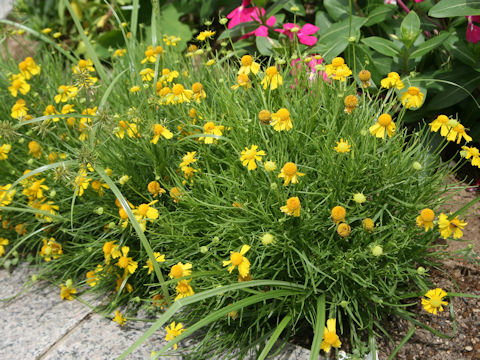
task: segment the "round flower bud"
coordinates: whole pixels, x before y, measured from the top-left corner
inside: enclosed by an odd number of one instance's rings
[[[32,165],[34,161],[34,159],[33,158],[29,158],[27,161],[28,166],[29,165]]]
[[[345,97],[344,102],[345,106],[348,108],[355,108],[358,104],[358,100],[357,96],[353,95],[349,95]]]
[[[103,207],[98,207],[100,208],[96,208],[94,211],[94,213],[98,215],[102,215],[104,211]]]
[[[221,25],[225,25],[228,21],[228,18],[224,17],[220,19],[219,18],[219,22]]]
[[[271,120],[271,115],[270,111],[266,110],[261,110],[258,116],[260,121],[264,124],[269,124]]]
[[[362,193],[356,193],[353,195],[353,199],[356,203],[361,204],[365,202],[366,202],[366,198],[364,194]]]
[[[32,282],[36,282],[38,279],[38,275],[35,274],[31,276],[31,280]]]
[[[412,168],[418,171],[422,169],[422,165],[419,162],[415,161],[412,166],[414,167]]]
[[[65,285],[68,287],[71,287],[73,284],[73,280],[71,279],[69,279],[67,280]]]
[[[362,222],[362,226],[366,231],[370,233],[373,232],[374,228],[374,223],[372,219],[370,218],[365,218]]]
[[[271,182],[270,187],[272,190],[276,190],[278,187],[277,183],[272,183]]]
[[[348,224],[344,223],[341,223],[337,228],[337,233],[342,237],[346,237],[350,234],[351,230],[351,228]]]
[[[382,246],[378,245],[377,245],[373,247],[372,247],[371,251],[372,255],[377,257],[382,255],[383,254],[383,250]]]
[[[207,26],[211,26],[212,25],[212,21],[208,20],[204,22],[204,25]]]
[[[265,233],[261,238],[261,240],[262,244],[266,246],[272,244],[274,240],[274,236],[269,233]]]
[[[267,171],[274,171],[276,168],[276,163],[273,161],[266,161],[264,164],[264,169]]]
[[[417,269],[417,273],[420,275],[424,275],[426,273],[426,269],[424,267],[420,266]]]
[[[212,238],[212,240],[214,243],[218,243],[220,240],[221,239],[217,236],[216,236]]]
[[[54,198],[56,195],[56,191],[55,190],[51,190],[49,194],[50,199],[51,198]]]
[[[454,119],[450,119],[447,124],[448,126],[452,128],[456,127],[459,123],[458,121]]]
[[[366,70],[361,70],[358,75],[359,79],[363,82],[367,82],[371,79],[371,75],[370,71]]]
[[[209,250],[207,246],[201,246],[200,248],[200,252],[204,254],[208,252],[208,250]]]
[[[298,12],[301,10],[296,6],[292,6],[290,9],[291,12]]]
[[[348,301],[344,300],[340,302],[340,306],[345,309],[346,308],[348,307],[349,303]]]

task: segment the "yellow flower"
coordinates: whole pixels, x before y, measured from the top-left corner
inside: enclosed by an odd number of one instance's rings
[[[391,88],[395,88],[399,90],[403,89],[404,88],[404,84],[401,80],[399,74],[395,72],[390,72],[387,76],[387,78],[382,79],[381,82],[381,87],[384,88],[390,89]]]
[[[129,251],[129,247],[124,245],[121,249],[122,254],[123,255],[119,256],[118,261],[115,265],[123,269],[131,274],[133,274],[137,268],[138,264],[135,260],[134,262],[132,257],[127,257]]]
[[[36,64],[33,58],[32,57],[28,57],[23,60],[23,61],[19,63],[18,67],[20,72],[24,77],[28,81],[32,76],[39,75],[41,70],[40,66]]]
[[[211,144],[219,137],[223,135],[224,127],[223,125],[219,125],[217,126],[212,122],[210,121],[205,124],[203,128],[204,128],[204,134],[210,135],[214,135],[212,136],[204,137],[200,137],[199,139],[200,141],[204,141],[205,144]]]
[[[332,347],[339,348],[340,348],[341,344],[341,342],[339,339],[338,335],[336,333],[336,319],[328,319],[327,321],[327,325],[324,329],[323,339],[321,345],[321,349],[325,351],[327,353],[329,353]]]
[[[156,181],[152,181],[147,185],[147,189],[153,196],[154,197],[160,196],[161,194],[166,193],[166,190],[161,187],[160,183],[159,183]]]
[[[467,159],[468,159],[472,158],[471,162],[472,166],[475,166],[480,167],[480,151],[476,147],[472,147],[462,146],[463,151],[460,152],[461,155]],[[1,153],[0,155],[0,160],[1,158]]]
[[[274,128],[275,131],[281,131],[285,130],[288,131],[292,129],[293,128],[292,119],[291,119],[289,111],[285,108],[280,108],[277,112],[272,114],[272,120],[270,123]]]
[[[419,108],[423,103],[424,94],[419,91],[421,90],[417,87],[413,87],[413,86],[408,88],[406,92],[402,94],[402,103],[407,109],[414,108]]]
[[[381,114],[378,118],[377,123],[370,127],[369,129],[370,133],[378,138],[386,139],[385,138],[385,132],[387,133],[388,137],[392,137],[395,131],[396,127],[395,123],[392,120],[391,116],[388,114]]]
[[[458,145],[461,141],[463,137],[467,143],[468,142],[472,141],[472,137],[471,137],[466,133],[465,128],[461,123],[456,122],[456,124],[454,127],[450,128],[447,138],[448,141],[455,141],[456,137],[457,139],[457,143]]]
[[[182,262],[178,262],[177,264],[172,266],[170,270],[169,277],[172,278],[176,278],[176,279],[184,277],[191,275],[192,264],[190,263],[183,264]]]
[[[366,202],[366,198],[364,194],[362,193],[356,193],[353,195],[353,199],[356,203],[361,204],[365,202]]]
[[[243,87],[245,90],[252,87],[252,86],[247,74],[242,74],[244,73],[237,75],[237,84],[231,86],[231,89],[235,90],[241,87]]]
[[[351,228],[348,224],[344,223],[340,223],[337,228],[337,232],[339,236],[343,237],[347,237],[350,233],[351,232]]]
[[[113,57],[122,57],[126,54],[127,50],[125,49],[118,49],[113,53]]]
[[[5,250],[4,246],[8,245],[9,244],[9,240],[5,238],[1,238],[0,236],[0,257],[1,257],[5,254]]]
[[[87,178],[87,171],[83,169],[81,169],[78,174],[78,175],[75,180],[74,185],[74,189],[76,189],[76,194],[81,197],[84,193],[84,192],[89,186],[91,179]]]
[[[165,341],[170,341],[174,339],[179,335],[187,329],[183,329],[183,324],[181,323],[176,324],[174,320],[170,325],[166,327],[166,330],[167,334],[165,338]],[[177,350],[177,344],[174,344],[174,349]]]
[[[208,38],[212,38],[215,34],[216,32],[214,31],[209,30],[201,32],[197,35],[196,39],[200,41],[204,41]]]
[[[259,72],[260,68],[260,64],[254,62],[252,56],[248,55],[244,55],[243,57],[242,55],[241,62],[242,66],[240,68],[238,72],[239,76],[241,74],[246,74],[246,75],[250,74],[250,72],[256,75]]]
[[[48,201],[43,203],[37,208],[40,210],[44,212],[50,213],[52,215],[56,215],[56,210],[58,211],[59,210],[59,206],[54,204],[53,201]],[[42,219],[47,222],[51,222],[53,218],[49,216],[44,214],[38,213],[34,215],[36,216],[35,217],[39,219]]]
[[[31,183],[29,187],[24,188],[22,192],[22,194],[28,197],[30,202],[31,201],[43,198],[43,190],[49,190],[49,186],[43,185],[43,183],[45,180],[45,178],[40,180],[35,180]]]
[[[134,86],[129,89],[130,93],[135,93],[140,91],[141,90],[140,86]]]
[[[98,193],[100,195],[98,196],[103,196],[103,189],[109,189],[109,186],[106,184],[98,180],[93,180],[95,181],[92,181],[90,185],[91,185],[92,189]]]
[[[26,101],[22,99],[18,99],[11,109],[11,117],[15,119],[22,119],[27,117],[28,108],[26,106]]]
[[[179,84],[176,84],[172,86],[171,93],[167,94],[166,100],[166,104],[178,104],[186,102],[189,103],[191,98],[192,98],[193,92],[194,91],[185,89],[183,85]]]
[[[422,227],[424,228],[426,232],[431,229],[433,230],[434,225],[433,223],[435,216],[435,214],[432,209],[426,208],[422,210],[421,210],[420,214],[416,219],[416,223],[418,227]]]
[[[41,31],[43,34],[47,34],[51,32],[52,30],[52,29],[47,27],[47,28],[42,29]]]
[[[40,144],[34,140],[33,140],[29,142],[28,146],[29,152],[28,154],[31,154],[38,159],[39,158],[40,158],[42,151]]]
[[[83,60],[85,59],[80,59],[77,65],[73,66],[72,70],[74,74],[83,74],[91,72],[94,72],[95,70],[93,63],[91,59]]]
[[[95,270],[94,271],[90,271],[86,273],[86,283],[91,287],[95,287],[98,283],[100,281],[100,277],[97,274],[103,271],[103,266],[99,264],[98,264]]]
[[[205,64],[205,66],[211,66],[215,64],[215,59],[212,59],[208,60]]]
[[[351,148],[351,146],[348,142],[348,140],[344,141],[343,137],[339,142],[337,140],[337,146],[334,147],[334,150],[339,153],[341,153],[350,152]]]
[[[147,204],[142,204],[132,211],[136,219],[139,223],[143,231],[145,231],[146,226],[146,222],[147,220],[151,222],[158,218],[159,214],[158,210],[151,206],[152,205],[159,201],[155,200]]]
[[[299,217],[301,209],[301,205],[300,201],[298,197],[291,197],[286,201],[286,205],[281,207],[280,208],[281,211],[290,216]]]
[[[197,162],[197,161],[196,157],[195,159],[196,151],[192,151],[194,152],[188,152],[182,157],[182,161],[179,166],[182,168],[188,166],[193,163]]]
[[[446,137],[450,129],[451,128],[447,125],[450,119],[445,115],[439,115],[433,122],[429,123],[432,132],[437,132],[440,128],[441,130],[441,136]]]
[[[267,68],[265,72],[265,76],[261,82],[262,86],[263,84],[263,89],[266,90],[268,86],[269,88],[270,86],[270,90],[274,90],[278,88],[278,86],[283,84],[283,79],[281,75],[278,72],[277,68],[275,66],[271,66]]]
[[[341,222],[345,221],[346,213],[346,211],[344,207],[340,206],[335,206],[331,211],[331,216],[335,223],[338,224]]]
[[[256,161],[261,161],[262,159],[261,157],[266,155],[265,151],[261,150],[257,152],[258,146],[256,145],[251,145],[251,148],[245,147],[245,149],[241,151],[240,161],[242,161],[242,165],[248,167],[248,170],[253,170],[257,169],[257,165]]]
[[[230,274],[238,265],[238,269],[240,276],[245,277],[249,274],[250,270],[250,263],[248,259],[244,255],[252,248],[248,245],[243,245],[240,252],[236,252],[230,251],[230,260],[227,261],[223,260],[223,267],[230,265],[228,270]]]
[[[437,289],[432,289],[427,292],[424,296],[429,299],[422,298],[421,301],[422,305],[426,311],[435,315],[436,315],[438,311],[443,312],[443,306],[447,306],[449,304],[445,301],[443,301],[443,297],[447,296],[446,292],[440,288],[435,288]]]
[[[154,136],[150,142],[150,143],[157,144],[157,143],[160,138],[160,136],[164,137],[166,139],[170,139],[173,137],[173,133],[171,132],[165,127],[160,124],[155,124],[153,129],[154,135]]]
[[[2,186],[0,184],[0,206],[7,206],[11,203],[16,192],[16,189],[10,190],[12,185],[10,184],[6,184],[8,185]]]
[[[197,82],[193,84],[192,85],[193,96],[195,100],[195,101],[199,103],[201,100],[202,99],[206,98],[206,94],[204,90],[204,88],[202,84],[198,82]]]
[[[154,63],[156,62],[157,55],[161,55],[163,53],[163,49],[161,46],[157,46],[156,45],[155,50],[151,44],[144,53],[145,54],[145,58],[141,61],[141,64],[143,64],[147,62]]]
[[[182,194],[179,188],[177,187],[172,187],[169,192],[170,197],[172,198],[175,203],[177,203],[181,200]]]
[[[362,221],[362,225],[363,229],[370,233],[372,233],[374,230],[374,225],[375,227],[373,220],[370,218],[366,218]]]
[[[177,283],[176,289],[177,295],[174,300],[175,301],[195,294],[195,293],[190,285],[191,280],[182,280]]]
[[[344,98],[345,110],[344,108],[345,113],[349,114],[355,109],[358,104],[358,100],[357,96],[353,95],[349,95]]]
[[[61,32],[56,32],[52,35],[54,38],[58,38],[62,36]]]
[[[330,77],[335,80],[345,81],[348,76],[352,75],[352,72],[349,67],[345,63],[344,59],[340,57],[338,57],[333,59],[331,64],[326,65],[325,70],[326,73],[328,77]]]
[[[448,219],[447,215],[441,213],[439,216],[438,224],[441,235],[445,240],[453,234],[454,239],[460,238],[463,236],[463,232],[460,230],[463,230],[467,224],[467,222],[462,221],[456,217],[451,220]]]
[[[258,115],[260,122],[265,125],[270,123],[271,121],[272,120],[270,111],[266,110],[261,110]]]
[[[160,253],[161,252],[154,252],[154,256],[157,262],[165,262],[165,255]],[[150,259],[148,259],[145,266],[142,267],[148,269],[148,274],[151,274],[154,269],[153,265]]]
[[[42,239],[43,245],[40,251],[40,256],[43,257],[46,262],[59,258],[59,256],[63,254],[62,245],[56,242],[54,238],[53,237],[48,240],[45,238]]]
[[[287,162],[283,167],[281,170],[281,172],[278,176],[279,178],[283,178],[284,180],[284,186],[287,186],[290,182],[293,184],[297,184],[298,180],[297,176],[303,176],[306,174],[298,172],[297,171],[297,165],[291,162]]]
[[[44,116],[54,115],[61,114],[55,109],[54,105],[47,105],[43,113]],[[54,119],[50,119],[54,122],[57,122],[61,119],[59,118],[52,118]]]
[[[10,86],[8,88],[12,96],[17,97],[18,93],[19,92],[24,95],[25,95],[29,92],[31,87],[30,86],[26,81],[25,77],[21,74],[14,74],[9,77],[10,82]]]
[[[275,162],[273,161],[266,161],[264,164],[264,168],[265,170],[270,172],[275,170],[276,168],[277,167]]]
[[[78,88],[74,86],[64,85],[60,85],[58,89],[58,93],[54,98],[54,99],[57,104],[61,102],[67,102],[67,101],[76,97],[78,93]]]
[[[120,250],[118,250],[118,245],[114,243],[116,242],[114,241],[105,242],[102,248],[104,254],[105,262],[108,266],[109,263],[111,258],[115,259],[118,258],[121,254]]]
[[[67,279],[66,285],[61,284],[61,287],[60,296],[62,300],[68,299],[66,300],[73,300],[73,298],[72,294],[76,294],[77,290],[74,288],[73,287],[72,281],[70,278],[68,281]]]
[[[123,120],[120,120],[118,129],[115,133],[116,136],[122,139],[125,137],[125,133],[128,133],[127,134],[130,138],[141,137],[140,133],[139,133],[137,128],[137,124],[133,123],[129,123]]]
[[[146,69],[142,69],[139,73],[141,75],[142,79],[142,81],[151,81],[154,77],[155,72],[153,69],[149,68],[144,68]]]
[[[115,312],[115,316],[112,321],[117,323],[121,326],[125,325],[126,319],[117,309]]]
[[[364,89],[370,86],[371,73],[367,70],[361,70],[358,75],[358,76],[361,82],[362,81]]]
[[[5,160],[9,157],[8,156],[7,154],[10,152],[11,148],[11,145],[9,144],[2,144],[0,147],[0,160]]]

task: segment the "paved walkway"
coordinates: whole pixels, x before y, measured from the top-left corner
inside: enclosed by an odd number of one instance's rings
[[[12,300],[0,302],[0,360],[83,360],[108,360],[115,359],[141,336],[150,327],[149,323],[128,321],[123,328],[110,320],[92,312],[90,308],[78,301],[61,301],[59,294],[59,289],[51,286],[46,283],[39,282]],[[24,264],[15,269],[11,275],[5,270],[0,270],[0,299],[7,299],[22,291],[24,282],[29,281],[34,272]],[[157,350],[165,344],[164,338],[165,334],[163,330],[158,332],[127,358],[131,360],[149,359],[152,350]],[[300,347],[290,346],[280,355],[274,359],[281,360],[307,360],[310,352]],[[160,357],[164,360],[181,360],[181,356]]]

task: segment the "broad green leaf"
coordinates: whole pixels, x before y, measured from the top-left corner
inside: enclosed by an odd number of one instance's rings
[[[366,18],[356,16],[352,16],[351,23],[349,18],[336,23],[329,27],[320,37],[317,44],[332,44],[336,41],[343,38],[348,40],[349,33],[354,34],[367,22]],[[321,33],[322,28],[319,32]]]
[[[326,13],[322,11],[317,11],[315,17],[315,25],[320,28],[319,29],[318,33],[321,35],[331,26],[331,22],[328,17]]]
[[[326,62],[330,62],[334,58],[341,54],[347,47],[349,43],[347,39],[340,38],[332,43],[324,43],[326,44],[318,43],[315,47],[315,51],[322,55],[322,56]]]
[[[460,16],[467,16],[480,15],[480,0],[442,0],[430,9],[428,15],[432,17],[438,18],[442,18]]]
[[[157,27],[157,38],[161,39],[163,35],[174,35],[179,37],[182,39],[177,46],[180,51],[186,48],[187,42],[191,40],[192,36],[192,32],[189,26],[178,20],[181,15],[177,10],[174,5],[171,3],[161,8],[161,16],[158,22]]]
[[[456,58],[465,64],[471,67],[478,67],[478,63],[472,51],[466,42],[464,34],[453,34],[446,40],[444,45],[448,51],[450,51],[453,55]]]
[[[299,9],[294,13],[298,16],[305,16],[306,14],[305,8],[302,3],[303,3],[303,1],[295,0],[289,0],[283,7],[283,9],[289,12],[293,13],[291,10],[292,7],[295,7]]]
[[[274,3],[274,4],[266,10],[266,12],[265,17],[268,18],[274,15],[280,11],[282,9],[285,4],[289,2],[289,0],[280,0],[275,2]]]
[[[324,0],[324,4],[325,8],[330,16],[335,20],[337,21],[343,19],[344,19],[349,16],[349,7],[348,0]]]
[[[364,44],[368,46],[374,50],[384,55],[394,57],[398,57],[400,50],[393,42],[380,37],[373,36],[368,38],[364,38],[361,40]]]
[[[268,37],[256,37],[256,45],[258,50],[262,55],[269,56],[273,55],[272,44]]]
[[[396,6],[392,5],[380,5],[375,8],[370,12],[368,16],[368,20],[365,26],[371,26],[379,23],[391,18],[396,8]]]
[[[413,58],[420,57],[428,53],[437,47],[443,44],[450,35],[450,33],[446,32],[441,32],[439,35],[426,41],[420,45],[414,48],[410,55],[410,58]]]
[[[414,11],[410,11],[410,12],[404,19],[401,24],[401,28],[402,40],[408,47],[414,43],[421,31],[420,26],[420,20],[418,16]]]

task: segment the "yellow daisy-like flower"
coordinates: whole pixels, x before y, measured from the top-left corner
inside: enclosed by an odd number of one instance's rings
[[[91,179],[87,178],[87,172],[85,169],[81,169],[78,175],[75,180],[74,185],[74,189],[76,189],[77,196],[81,196],[85,193],[84,192],[89,186]]]
[[[231,89],[235,90],[241,87],[243,87],[245,90],[252,87],[251,83],[247,74],[242,73],[237,76],[237,84],[231,86]]]
[[[339,153],[341,153],[350,152],[351,148],[351,146],[348,142],[348,140],[344,141],[344,140],[342,137],[341,140],[336,142],[337,144],[338,145],[334,147],[334,150]]]
[[[448,132],[449,132],[450,128],[448,125],[448,123],[450,119],[445,115],[439,115],[433,122],[429,123],[432,132],[437,132],[440,128],[440,133],[443,137],[447,136]]]
[[[146,62],[155,63],[156,61],[157,55],[161,55],[163,53],[163,49],[161,46],[157,46],[156,45],[155,50],[151,44],[144,53],[145,57],[141,62],[141,64],[145,64]]]
[[[443,301],[443,298],[448,295],[445,291],[440,288],[429,290],[424,296],[429,299],[422,298],[421,301],[422,305],[426,311],[435,315],[436,315],[438,311],[443,312],[443,306],[447,306],[449,304],[445,301]]]
[[[144,68],[146,69],[142,69],[139,73],[141,75],[142,79],[142,81],[151,81],[154,77],[155,72],[153,69],[149,68]]]
[[[34,140],[33,140],[28,143],[29,154],[30,154],[38,159],[40,158],[42,151],[42,149],[39,143]]]
[[[154,256],[157,262],[161,263],[165,262],[165,255],[160,253],[161,252],[154,252]],[[154,269],[152,261],[149,259],[148,259],[145,266],[142,267],[148,269],[148,274],[150,274],[152,273]]]
[[[140,91],[141,90],[140,86],[134,86],[129,89],[130,93],[135,93]]]
[[[177,283],[176,289],[177,295],[174,300],[175,301],[195,294],[194,290],[193,289],[190,285],[191,279],[189,280],[182,280]]]
[[[112,320],[112,321],[117,323],[121,326],[123,326],[125,324],[126,320],[122,313],[120,313],[117,309],[115,312],[115,316]]]
[[[99,263],[94,271],[90,271],[86,273],[86,283],[91,287],[95,287],[98,283],[100,280],[100,278],[98,274],[99,273],[103,271],[103,266],[100,264]]]
[[[44,116],[54,115],[61,114],[55,109],[54,105],[47,105],[43,113]],[[54,122],[56,122],[60,121],[60,118],[52,118],[54,119],[50,119]]]
[[[191,275],[192,264],[190,263],[183,264],[182,262],[178,262],[177,264],[172,266],[170,270],[169,277],[172,278],[176,278],[176,279]]]
[[[41,70],[40,66],[36,64],[33,58],[32,57],[28,57],[23,60],[23,61],[19,63],[18,67],[20,72],[25,78],[27,80],[28,80],[33,76],[39,75]]]
[[[277,112],[272,114],[271,117],[272,121],[270,123],[274,128],[275,131],[284,131],[282,130],[288,131],[292,129],[293,127],[292,120],[289,112],[286,108],[282,108],[277,111]]]
[[[112,56],[115,57],[122,57],[126,54],[127,50],[125,49],[119,49],[115,50],[115,51]]]
[[[12,106],[11,113],[11,117],[15,119],[22,119],[27,118],[28,114],[28,109],[26,106],[26,101],[22,99],[18,99],[14,105]]]
[[[179,166],[182,167],[180,168],[186,167],[193,163],[197,162],[197,161],[196,157],[195,159],[196,151],[192,151],[194,152],[188,152],[182,157],[182,161]]]
[[[240,276],[245,277],[249,274],[250,267],[250,263],[248,259],[244,255],[252,248],[248,245],[243,245],[240,252],[231,252],[230,260],[222,262],[224,267],[229,265],[231,266],[227,269],[231,273],[238,265],[238,269]]]
[[[72,280],[70,278],[68,281],[67,279],[66,285],[61,284],[60,296],[62,300],[73,300],[73,298],[72,294],[76,294],[78,292],[77,291],[73,286]]]
[[[183,85],[179,84],[176,84],[172,86],[171,92],[166,98],[166,104],[178,104],[186,102],[189,103],[191,98],[192,98],[193,92],[194,91],[185,89]]]
[[[130,138],[141,137],[140,133],[138,131],[137,124],[133,123],[129,123],[123,120],[120,120],[118,129],[115,133],[116,136],[122,139],[125,137],[125,132]]]
[[[200,41],[204,41],[208,38],[210,39],[214,36],[216,32],[215,31],[207,30],[208,31],[203,31],[198,34],[200,35],[197,35],[196,39]]]
[[[402,94],[401,101],[402,99],[402,105],[404,105],[407,109],[414,108],[419,108],[423,103],[424,95],[420,90],[418,87],[413,86],[408,88],[406,92]]]
[[[281,211],[290,216],[299,217],[300,215],[301,209],[301,205],[300,201],[298,197],[291,197],[286,201],[286,205],[281,207],[280,208]]]
[[[274,90],[278,88],[278,86],[283,84],[283,79],[281,75],[278,72],[277,68],[275,66],[271,66],[267,68],[265,72],[265,76],[261,82],[261,86],[262,84],[265,91],[270,86],[270,90]]]
[[[341,344],[341,342],[339,339],[338,335],[336,333],[336,319],[328,319],[327,321],[327,325],[324,329],[323,339],[321,345],[321,349],[325,351],[327,353],[329,353],[332,347],[339,348],[340,348]]]
[[[372,233],[374,229],[375,225],[372,219],[370,218],[365,218],[362,222],[362,226],[364,230],[370,233]]]
[[[297,184],[298,180],[297,176],[303,176],[306,174],[298,172],[297,171],[297,167],[295,163],[291,162],[287,162],[283,167],[281,170],[281,172],[278,176],[279,178],[283,178],[284,180],[284,186],[287,186],[290,182],[293,184]]]
[[[340,206],[335,206],[331,211],[331,216],[335,223],[338,224],[345,221],[346,213],[346,211],[344,207]]]
[[[337,57],[333,59],[331,64],[326,65],[325,70],[325,74],[326,72],[327,76],[335,80],[345,81],[348,76],[352,75],[352,72],[350,68],[345,63],[344,59],[340,57]]]
[[[432,209],[426,208],[421,211],[419,216],[416,219],[416,223],[418,227],[423,227],[427,233],[431,228],[433,230],[434,225],[433,223],[435,216],[435,214]]]
[[[250,72],[256,75],[259,72],[260,68],[260,64],[256,63],[250,55],[246,55],[242,56],[241,61],[242,66],[240,68],[238,72],[239,76],[241,74],[246,74],[246,75],[250,74]]]
[[[253,170],[257,169],[257,161],[262,161],[261,157],[266,155],[265,151],[261,150],[257,152],[258,146],[256,145],[251,145],[251,148],[245,147],[245,149],[241,151],[240,161],[242,161],[242,165],[248,167],[248,170]]]
[[[132,257],[127,257],[129,250],[130,250],[128,246],[123,246],[121,249],[121,254],[118,259],[118,261],[115,265],[123,269],[131,274],[133,274],[137,268],[139,264],[135,261],[134,261]]]
[[[166,330],[167,334],[165,338],[166,341],[170,341],[174,339],[179,335],[187,329],[183,329],[183,324],[181,323],[176,324],[175,321],[166,327]],[[174,349],[177,350],[177,344],[174,344]]]
[[[8,245],[9,244],[9,240],[5,238],[1,238],[0,236],[0,257],[1,257],[5,254],[5,250],[4,246]]]
[[[166,190],[162,188],[159,182],[155,181],[151,181],[147,186],[147,190],[154,196],[152,197],[162,196],[160,195],[166,193]]]
[[[467,159],[468,159],[472,158],[471,163],[474,166],[480,167],[480,152],[478,148],[474,147],[472,147],[462,146],[462,150],[460,154]],[[0,160],[1,158],[1,153],[0,155]]]
[[[85,74],[91,72],[95,72],[95,68],[91,59],[84,60],[86,59],[80,59],[77,65],[73,66],[72,70],[74,74]]]
[[[9,85],[8,89],[13,97],[17,97],[18,93],[19,92],[24,95],[25,95],[29,92],[31,87],[30,86],[27,82],[25,78],[22,74],[14,74],[9,77],[10,83],[10,87]]]
[[[61,102],[66,102],[71,99],[73,99],[77,96],[78,92],[78,88],[74,86],[66,85],[60,85],[58,89],[58,93],[54,98],[54,99],[57,104]]]
[[[46,262],[59,258],[59,256],[63,254],[62,245],[56,242],[54,238],[51,238],[48,240],[45,238],[42,239],[43,245],[40,251],[40,256],[43,257]]]
[[[204,141],[205,144],[212,144],[218,139],[215,137],[219,137],[223,135],[223,132],[225,128],[223,125],[215,125],[212,121],[208,122],[203,126],[204,130],[204,134],[210,135],[214,135],[212,136],[205,137],[201,137],[200,136],[199,141]]]
[[[8,154],[11,150],[11,145],[9,144],[2,144],[0,147],[0,160],[6,160],[8,158]]]
[[[381,82],[381,87],[384,88],[390,89],[391,88],[395,88],[399,90],[403,89],[404,88],[404,84],[401,80],[399,74],[395,72],[390,72],[387,76],[387,78],[382,79]]]
[[[357,107],[358,103],[358,97],[354,95],[349,95],[345,97],[344,102],[345,107],[344,112],[348,114],[349,114]]]
[[[451,220],[449,220],[446,214],[441,213],[438,220],[438,224],[441,235],[445,240],[452,235],[454,239],[460,238],[464,235],[462,231],[468,223],[461,220],[456,217]]]
[[[472,141],[472,137],[471,137],[467,134],[464,126],[458,122],[454,120],[449,122],[455,124],[455,126],[451,127],[449,132],[447,136],[447,140],[450,141],[455,141],[456,138],[457,145],[458,143],[459,145],[463,137],[467,143],[468,142]]]
[[[117,244],[115,244],[115,241],[111,241],[104,243],[104,244],[102,248],[104,255],[106,265],[110,264],[110,260],[111,258],[115,259],[119,257],[121,254]]]
[[[192,84],[192,88],[193,96],[196,102],[199,103],[201,100],[206,98],[206,93],[203,86],[200,82],[195,82],[197,83]]]
[[[171,132],[165,127],[160,124],[155,124],[153,130],[154,135],[150,143],[157,144],[157,143],[160,138],[160,136],[164,137],[165,139],[169,139],[173,138],[173,133]]]
[[[377,123],[370,127],[369,129],[370,133],[378,138],[386,139],[385,138],[385,132],[387,133],[388,137],[392,137],[395,131],[396,127],[395,123],[393,122],[392,117],[388,114],[381,114],[378,118]]]

